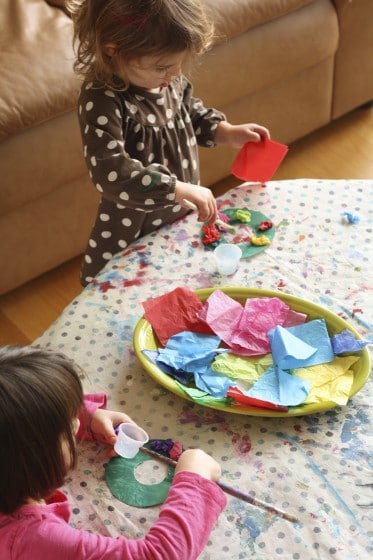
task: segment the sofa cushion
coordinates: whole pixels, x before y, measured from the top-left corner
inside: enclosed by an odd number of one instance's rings
[[[74,57],[72,45],[72,22],[62,10],[50,6],[43,0],[3,0],[0,15],[0,64],[2,76],[0,92],[0,140],[46,121],[55,116],[69,111],[75,107],[78,94],[80,81],[72,70]]]
[[[215,43],[219,43],[236,36],[256,26],[261,25],[279,18],[297,10],[315,1],[316,0],[208,0],[203,0],[206,10],[211,14],[211,18],[215,23],[216,39]]]
[[[192,75],[197,96],[202,98],[207,106],[213,106],[224,111],[227,106],[245,97],[268,87],[275,87],[279,81],[289,79],[295,75],[333,58],[338,46],[338,23],[337,16],[332,4],[327,0],[315,0],[292,12],[254,27],[245,33],[241,33],[227,42],[219,45],[205,55],[201,64]],[[276,1],[267,1],[262,4],[280,4]],[[331,87],[331,82],[319,86],[322,87]],[[256,0],[247,0],[247,4],[256,3]],[[218,0],[217,5],[221,4],[222,0]]]

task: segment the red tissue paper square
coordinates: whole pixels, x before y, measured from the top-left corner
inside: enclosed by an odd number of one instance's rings
[[[288,146],[268,139],[264,139],[259,143],[249,142],[242,147],[235,160],[231,169],[231,173],[240,179],[245,181],[265,183],[270,180],[284,158],[288,150]]]
[[[147,321],[151,324],[161,344],[165,346],[169,338],[175,334],[184,331],[192,331],[204,334],[214,334],[210,327],[203,321],[197,317],[197,312],[202,308],[204,304],[196,294],[188,288],[184,287],[178,287],[170,292],[141,303],[145,311],[144,316]]]

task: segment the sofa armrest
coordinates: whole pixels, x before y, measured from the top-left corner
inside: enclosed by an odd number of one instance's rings
[[[373,99],[373,35],[372,31],[373,13],[373,0],[333,0],[339,22],[339,44],[335,60],[335,70],[334,91],[332,111],[332,118],[334,119],[359,106]]]

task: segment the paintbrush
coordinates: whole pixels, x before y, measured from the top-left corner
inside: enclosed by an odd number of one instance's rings
[[[228,224],[219,218],[215,220],[215,224],[225,228],[226,229],[232,231],[230,232],[235,232],[235,227],[231,225]],[[183,199],[183,203],[188,207],[193,210],[198,211],[198,208],[196,204],[192,202],[187,199]]]
[[[238,499],[265,510],[270,514],[275,515],[293,523],[298,524],[300,523],[299,519],[288,513],[278,509],[274,506],[258,499],[236,488],[232,487],[218,480],[217,484],[224,492]],[[145,447],[140,447],[140,451],[162,462],[175,468],[178,462],[170,458]]]

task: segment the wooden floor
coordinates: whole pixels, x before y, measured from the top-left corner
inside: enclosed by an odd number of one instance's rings
[[[373,107],[366,109],[359,109],[343,117],[324,128],[291,145],[288,154],[273,179],[280,180],[295,178],[345,179],[373,179]],[[81,290],[79,282],[79,271],[81,258],[79,257],[11,292],[0,297],[0,344],[28,344],[44,332]],[[240,183],[235,178],[230,177],[215,186],[214,193],[221,194]]]

